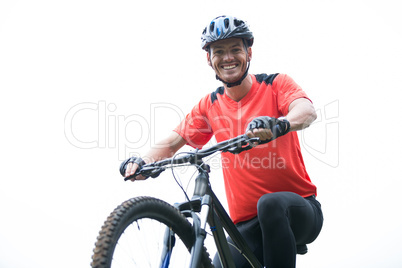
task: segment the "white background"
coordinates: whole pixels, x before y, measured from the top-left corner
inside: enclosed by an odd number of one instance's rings
[[[396,1],[152,1],[4,1],[0,1],[0,143],[1,160],[0,177],[0,267],[89,267],[93,247],[98,231],[109,213],[124,200],[137,195],[152,195],[172,202],[183,197],[168,173],[155,180],[134,183],[124,182],[118,173],[119,163],[131,153],[143,153],[157,140],[168,134],[199,99],[219,86],[200,46],[200,34],[207,23],[218,15],[231,14],[248,21],[255,37],[250,73],[288,73],[305,90],[314,103],[319,115],[317,122],[300,135],[305,161],[312,180],[318,187],[325,218],[324,227],[320,236],[310,247],[307,255],[298,257],[298,267],[402,267],[401,196],[401,180],[400,101],[402,61],[402,22]],[[212,184],[220,197],[225,198],[218,163],[213,172]]]

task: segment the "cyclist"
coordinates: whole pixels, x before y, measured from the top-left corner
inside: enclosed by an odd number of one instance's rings
[[[146,162],[150,162],[173,156],[176,151],[186,144],[196,148],[201,148],[214,136],[218,142],[246,133],[250,137],[259,137],[263,143],[251,150],[238,154],[222,153],[222,168],[230,216],[256,255],[266,267],[296,267],[296,253],[303,254],[307,252],[306,244],[313,242],[320,232],[323,221],[320,203],[316,199],[316,187],[311,181],[304,164],[296,131],[308,127],[317,117],[312,103],[303,90],[286,74],[249,74],[248,70],[252,56],[253,34],[245,22],[232,16],[220,16],[211,21],[202,33],[201,46],[206,51],[207,61],[223,85],[200,101],[168,137],[153,148],[142,159],[138,158],[127,167],[126,177],[133,175],[137,168]],[[247,267],[247,261],[232,247],[232,252],[237,267]],[[219,257],[215,256],[214,263],[216,267],[220,267]],[[141,175],[132,180],[145,180]]]

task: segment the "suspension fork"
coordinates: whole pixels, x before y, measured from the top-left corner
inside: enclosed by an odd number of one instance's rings
[[[175,207],[187,217],[192,217],[193,221],[193,226],[195,238],[195,242],[191,250],[191,258],[190,267],[195,268],[200,267],[203,247],[204,247],[204,241],[206,237],[206,228],[208,221],[212,200],[211,196],[207,194],[209,187],[209,165],[203,164],[199,166],[199,173],[195,181],[195,190],[191,201],[186,202],[179,204],[175,204]],[[170,257],[175,240],[174,234],[168,227],[165,232],[163,253],[160,267],[164,268],[169,266]],[[197,212],[199,212],[199,217],[197,213]]]
[[[164,240],[160,264],[159,268],[165,268],[169,267],[170,261],[171,256],[173,247],[175,246],[175,242],[176,240],[174,232],[168,227],[167,226],[165,232],[164,236]]]
[[[212,200],[210,195],[206,194],[209,184],[209,174],[208,176],[209,169],[208,165],[202,164],[205,166],[200,165],[199,169],[199,173],[195,181],[195,188],[192,200],[200,200],[201,204],[199,212],[200,212],[199,217],[193,210],[192,212],[194,231],[195,229],[195,242],[193,247],[191,251],[191,260],[190,267],[200,267],[201,261],[201,256],[204,245],[204,241],[206,237],[206,228]]]

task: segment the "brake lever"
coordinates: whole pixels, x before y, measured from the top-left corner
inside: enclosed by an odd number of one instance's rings
[[[256,146],[253,143],[257,142],[259,145],[261,142],[260,138],[256,137],[250,138],[248,136],[244,135],[244,139],[246,140],[240,142],[233,147],[230,148],[226,150],[224,150],[233,154],[238,154],[244,151],[249,150]],[[244,142],[248,145],[244,147],[243,148],[244,143],[243,143]]]
[[[124,177],[124,181],[127,181],[133,179],[138,175],[134,174],[128,177]]]
[[[156,168],[155,166],[144,166],[139,170],[137,170],[133,175],[124,178],[124,181],[127,181],[133,179],[137,176],[141,175],[145,177],[146,178],[150,177],[155,178],[159,176],[165,169],[164,167],[160,167]]]
[[[249,138],[249,137],[245,135],[246,137],[245,136],[246,141],[250,146],[251,144],[252,143],[257,142],[259,145],[261,142],[261,141],[259,137],[255,137]]]

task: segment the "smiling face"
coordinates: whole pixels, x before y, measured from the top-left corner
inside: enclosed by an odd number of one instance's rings
[[[209,65],[215,70],[217,76],[218,76],[223,80],[229,83],[232,83],[237,81],[242,77],[245,72],[247,68],[247,62],[250,61],[252,52],[250,47],[246,49],[242,39],[238,38],[231,38],[211,43],[209,53],[207,53],[207,57]]]

